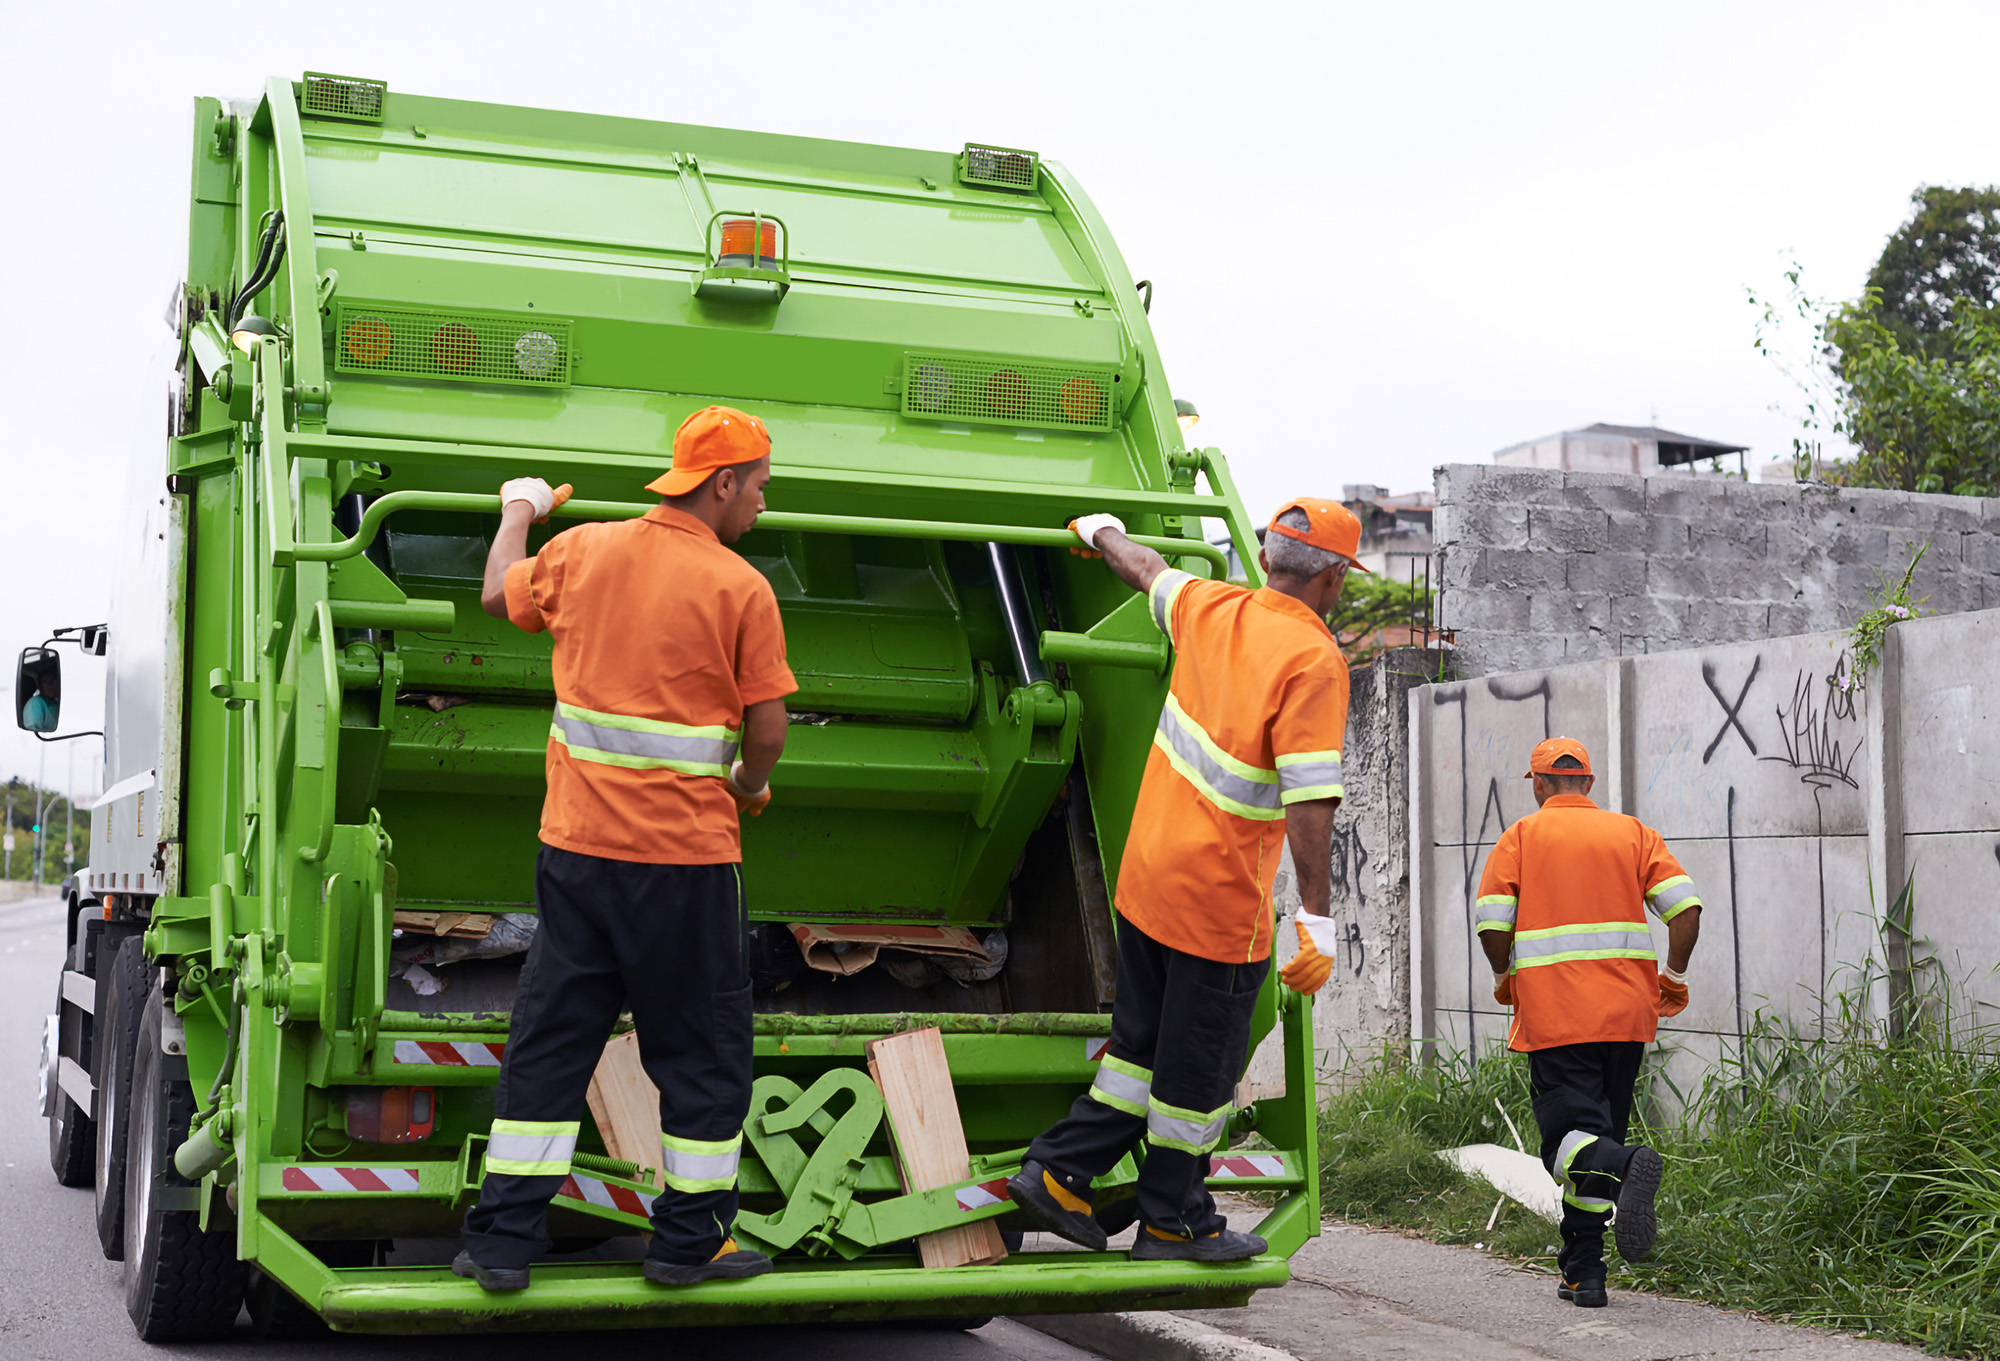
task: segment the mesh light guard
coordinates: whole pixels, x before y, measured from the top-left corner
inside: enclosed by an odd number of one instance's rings
[[[334,367],[337,372],[438,380],[541,387],[564,387],[572,381],[572,321],[533,314],[482,313],[381,306],[360,302],[337,303],[334,331]]]
[[[960,180],[968,184],[1005,189],[1034,191],[1038,186],[1039,158],[1035,152],[989,145],[967,143],[959,159]]]
[[[1020,427],[1036,427],[1088,431],[1111,431],[1116,411],[1114,370],[1080,366],[1041,365],[1000,358],[913,352],[906,356],[901,411],[907,417],[939,421],[964,421]]]
[[[299,100],[302,113],[313,117],[380,124],[383,120],[387,86],[383,81],[313,72],[305,72]]]

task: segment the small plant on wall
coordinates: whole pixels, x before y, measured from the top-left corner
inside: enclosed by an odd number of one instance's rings
[[[1921,616],[1926,598],[1912,600],[1910,594],[1915,571],[1932,544],[1927,541],[1914,550],[1909,563],[1898,579],[1878,578],[1875,591],[1878,598],[1875,604],[1854,623],[1849,632],[1849,645],[1853,675],[1857,685],[1863,684],[1878,662],[1882,639],[1893,625]]]

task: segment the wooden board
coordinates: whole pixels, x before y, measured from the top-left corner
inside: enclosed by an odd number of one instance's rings
[[[493,916],[487,913],[398,910],[394,914],[392,925],[403,930],[440,937],[483,938],[489,934],[492,926]]]
[[[637,1033],[630,1030],[609,1040],[591,1079],[587,1094],[588,1106],[610,1156],[654,1169],[654,1186],[664,1187],[664,1164],[659,1117],[659,1093],[640,1064]]]
[[[870,1075],[882,1090],[898,1155],[898,1169],[906,1190],[924,1191],[963,1182],[970,1177],[969,1155],[939,1029],[931,1027],[874,1040],[867,1045]],[[917,1241],[925,1268],[992,1264],[1008,1256],[996,1222],[989,1219],[922,1236]]]

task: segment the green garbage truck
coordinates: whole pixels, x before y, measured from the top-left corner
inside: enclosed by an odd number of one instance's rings
[[[1221,575],[1228,554],[1203,538],[1203,519],[1225,523],[1238,561],[1254,564],[1255,538],[1219,453],[1188,447],[1146,315],[1152,299],[1073,176],[1035,151],[982,143],[929,151],[437,99],[346,76],[273,79],[255,101],[198,100],[193,123],[187,267],[167,317],[177,342],[164,441],[139,450],[112,615],[22,653],[16,719],[59,741],[60,672],[106,675],[105,771],[43,1057],[52,1167],[65,1184],[90,1187],[104,1253],[123,1262],[128,1311],[145,1339],[196,1338],[232,1328],[246,1303],[257,1328],[396,1332],[985,1318],[991,1314],[1231,1306],[1287,1279],[1287,1259],[1318,1227],[1310,1000],[1269,987],[1253,1035],[1283,1043],[1283,1077],[1249,1088],[1211,1162],[1212,1185],[1257,1193],[1269,1254],[1227,1266],[1129,1260],[1126,1254],[1018,1251],[992,1264],[925,1270],[915,1240],[987,1218],[1015,1229],[1003,1187],[1030,1141],[1087,1088],[1109,1034],[1116,874],[1171,659],[1140,598],[1067,548],[1070,518],[1104,510],[1190,572]],[[738,1241],[771,1252],[777,1269],[758,1279],[668,1290],[645,1282],[633,1251],[657,1183],[588,1122],[549,1222],[560,1252],[521,1294],[495,1298],[448,1271],[450,1241],[478,1192],[513,992],[534,923],[533,869],[552,701],[549,643],[482,613],[479,580],[504,478],[532,473],[576,490],[531,546],[577,522],[643,515],[681,419],[717,401],[759,416],[775,437],[768,512],[737,547],[775,587],[799,688],[771,809],[744,829],[756,986],[754,1107],[746,1128]],[[962,1185],[906,1190],[864,1046],[929,1025],[939,1028],[971,1160]],[[1129,1158],[1097,1191],[1109,1219],[1137,1174]]]

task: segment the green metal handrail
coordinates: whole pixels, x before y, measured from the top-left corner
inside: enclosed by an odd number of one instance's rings
[[[777,511],[760,514],[757,527],[771,530],[913,539],[1011,543],[1060,548],[1080,546],[1074,534],[1066,529],[849,516]],[[336,542],[294,544],[290,551],[293,561],[334,562],[357,556],[373,542],[386,517],[399,511],[422,510],[497,514],[502,505],[499,495],[405,490],[385,494],[369,505],[352,537]],[[1226,575],[1227,561],[1221,549],[1200,540],[1134,535],[1132,541],[1170,557],[1198,557],[1214,565],[1218,576]],[[596,520],[637,519],[653,508],[647,503],[572,500],[552,511],[555,517]]]

